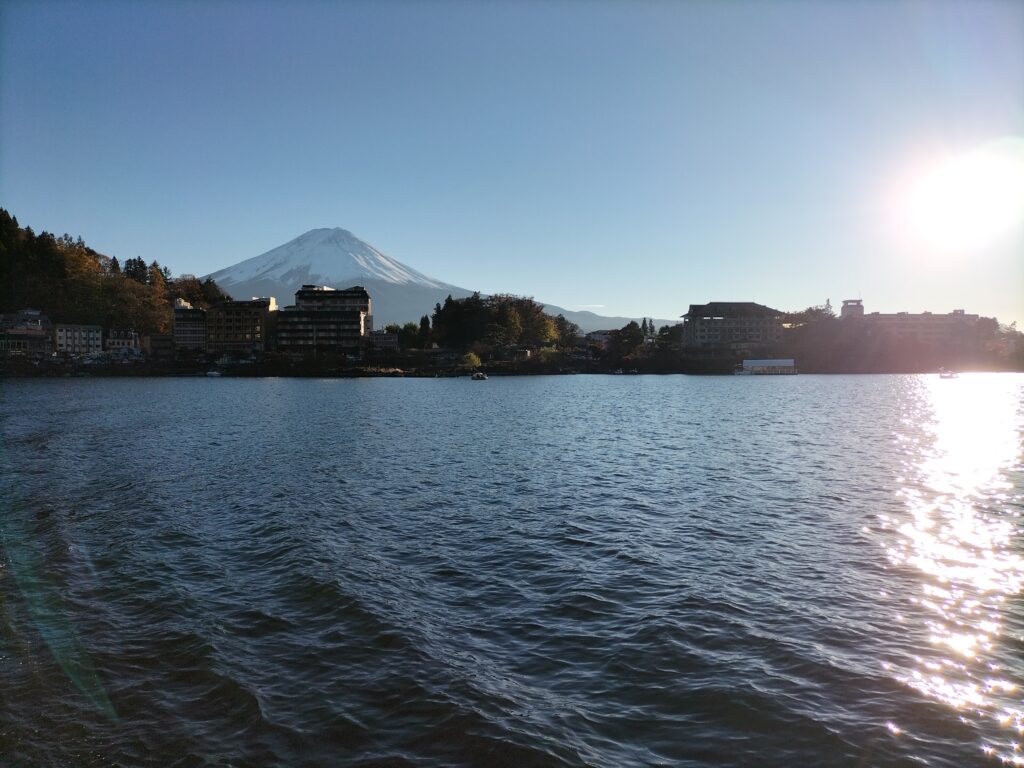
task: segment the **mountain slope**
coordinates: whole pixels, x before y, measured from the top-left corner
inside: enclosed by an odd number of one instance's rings
[[[423,315],[430,315],[436,303],[443,303],[446,297],[461,298],[471,295],[472,291],[430,277],[382,253],[343,228],[312,230],[272,250],[210,274],[222,289],[239,300],[253,296],[274,296],[282,306],[292,303],[295,291],[303,284],[329,285],[338,289],[360,284],[368,290],[373,302],[375,328],[381,328],[388,324],[416,321]],[[621,327],[634,318],[603,317],[590,312],[572,312],[553,305],[544,305],[550,314],[562,314],[585,331]]]

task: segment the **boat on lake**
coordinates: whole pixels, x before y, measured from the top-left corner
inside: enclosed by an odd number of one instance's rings
[[[487,374],[481,371],[477,371],[472,374],[471,379],[477,381],[487,380],[488,378]]]
[[[943,367],[940,367],[938,372],[941,379],[951,379],[958,378],[958,374],[954,371],[947,369]]]

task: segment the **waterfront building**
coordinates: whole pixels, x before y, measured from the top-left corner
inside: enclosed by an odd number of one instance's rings
[[[33,309],[24,309],[14,313],[0,314],[0,356],[49,357],[52,351],[52,324],[49,318],[40,311]]]
[[[207,315],[206,310],[193,308],[191,304],[183,299],[175,298],[174,313],[173,336],[176,349],[194,352],[205,352],[207,347]]]
[[[130,329],[111,329],[107,331],[104,343],[104,348],[109,351],[113,350],[128,349],[138,349],[140,345],[138,333]]]
[[[888,336],[903,341],[917,341],[933,344],[966,341],[974,337],[979,325],[979,315],[966,313],[963,309],[957,309],[945,314],[936,314],[925,312],[917,314],[905,312],[891,313],[866,313],[861,299],[844,300],[840,313],[844,325]]]
[[[172,334],[152,334],[150,335],[141,337],[140,342],[141,348],[150,360],[157,362],[169,362],[174,360],[174,338]]]
[[[372,300],[365,288],[361,286],[355,286],[345,289],[337,289],[326,286],[304,285],[295,293],[295,307],[301,310],[325,311],[330,310],[363,312],[366,316],[365,323],[368,333],[373,331]]]
[[[357,350],[367,341],[372,329],[372,302],[368,293],[361,285],[342,290],[324,286],[304,285],[296,294],[295,305],[285,307],[277,315],[277,349],[283,352],[297,353],[338,352],[352,352]]]
[[[711,302],[703,305],[690,305],[689,310],[684,316],[683,343],[686,348],[707,349],[729,349],[738,350],[768,346],[779,343],[782,338],[784,313],[766,306],[751,302]]]
[[[102,352],[102,328],[97,325],[59,324],[54,326],[55,346],[57,353],[66,356],[79,356]]]
[[[399,351],[399,334],[382,330],[377,330],[368,332],[367,339],[370,346],[378,350],[395,351]]]
[[[208,352],[217,354],[250,355],[264,352],[268,347],[268,341],[272,319],[278,308],[275,298],[270,297],[252,299],[248,301],[223,301],[211,307],[206,314],[206,348]]]

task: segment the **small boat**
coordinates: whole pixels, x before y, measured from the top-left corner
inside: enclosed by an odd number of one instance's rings
[[[487,374],[481,371],[477,371],[472,374],[471,379],[477,381],[487,380],[488,378]]]
[[[222,373],[216,370],[206,371],[206,376],[209,377],[221,377]]]
[[[953,379],[958,377],[957,372],[942,367],[938,370],[940,379]]]

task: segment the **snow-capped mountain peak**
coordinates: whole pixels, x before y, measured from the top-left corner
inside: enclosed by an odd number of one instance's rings
[[[445,288],[445,284],[406,266],[380,252],[343,228],[321,228],[311,230],[285,244],[211,275],[217,282],[226,286],[256,281],[293,282],[290,278],[301,277],[302,281],[332,285],[349,285],[367,279],[401,285],[413,284],[433,288]]]
[[[326,285],[337,289],[360,285],[367,289],[373,303],[374,325],[379,328],[391,323],[414,322],[423,315],[429,315],[436,304],[444,302],[449,295],[457,299],[471,295],[471,291],[430,277],[380,252],[345,229],[323,228],[311,230],[280,246],[209,275],[222,289],[239,300],[256,296],[275,297],[282,306],[290,304],[296,291],[304,284]],[[620,327],[633,318],[603,317],[587,312],[571,312],[549,304],[548,311],[553,314],[563,314],[585,331]]]

